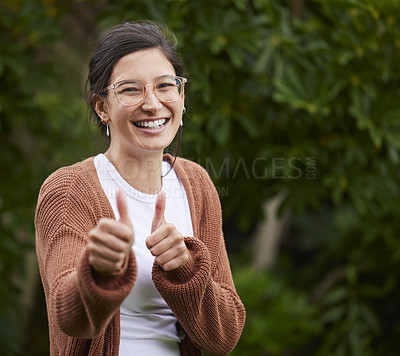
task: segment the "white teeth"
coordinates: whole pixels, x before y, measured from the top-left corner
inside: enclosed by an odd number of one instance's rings
[[[155,128],[155,129],[159,128],[166,123],[167,120],[165,119],[159,119],[161,120],[150,121],[146,121],[136,122],[135,125],[140,127],[147,128]]]

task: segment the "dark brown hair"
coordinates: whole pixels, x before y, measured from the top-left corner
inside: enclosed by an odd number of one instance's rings
[[[89,65],[89,71],[86,84],[86,99],[90,109],[90,115],[98,124],[101,128],[104,135],[105,133],[105,127],[94,109],[93,100],[106,87],[110,84],[109,81],[114,67],[120,58],[131,53],[146,49],[158,48],[166,57],[172,65],[177,76],[184,76],[183,62],[180,56],[177,52],[177,42],[175,37],[168,29],[165,25],[149,21],[142,21],[140,22],[127,22],[113,27],[105,33],[98,43],[92,56]],[[103,95],[107,95],[106,91]]]

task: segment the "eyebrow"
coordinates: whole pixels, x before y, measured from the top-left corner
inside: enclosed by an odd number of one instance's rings
[[[115,82],[114,84],[126,83],[127,82],[137,82],[144,83],[144,82],[137,79],[126,79]],[[176,75],[175,75],[165,74],[167,75],[162,75],[155,78],[154,77],[153,83],[158,81],[162,79],[162,78],[169,77],[176,77]],[[147,83],[150,84],[152,83]]]

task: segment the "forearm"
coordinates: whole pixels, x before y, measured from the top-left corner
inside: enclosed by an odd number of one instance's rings
[[[245,313],[243,305],[228,277],[224,278],[223,274],[213,274],[213,268],[207,247],[200,240],[193,238],[186,238],[186,243],[190,252],[190,257],[188,263],[179,269],[172,272],[166,272],[155,265],[153,269],[153,279],[156,286],[178,319],[185,331],[197,347],[221,355],[226,355],[234,348],[241,334],[244,325]],[[222,260],[219,262],[224,265],[229,262]],[[227,269],[226,273],[231,273]]]
[[[59,328],[67,335],[82,338],[93,338],[102,332],[106,327],[112,317],[118,310],[121,304],[131,289],[136,278],[136,265],[133,253],[128,258],[127,262],[121,270],[115,273],[106,275],[96,275],[88,262],[87,252],[84,251],[76,269],[60,277],[54,284],[49,296],[49,300],[51,307],[51,314]]]

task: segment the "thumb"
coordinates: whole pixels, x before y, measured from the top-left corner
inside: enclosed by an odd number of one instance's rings
[[[151,232],[152,233],[164,223],[166,222],[165,219],[164,214],[166,202],[166,199],[165,192],[161,191],[158,195],[155,204],[155,210],[153,219],[152,223]]]
[[[131,226],[131,221],[128,214],[128,210],[126,201],[124,193],[122,190],[118,190],[116,197],[117,208],[119,213],[119,222],[120,222],[126,225]]]

